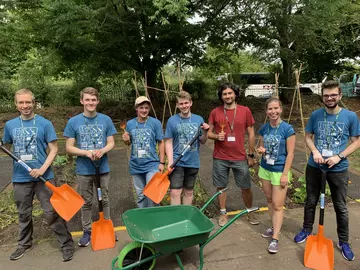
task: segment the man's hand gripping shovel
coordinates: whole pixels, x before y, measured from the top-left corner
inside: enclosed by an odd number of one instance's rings
[[[73,189],[68,185],[64,184],[60,187],[56,187],[50,182],[40,176],[39,178],[53,193],[50,199],[50,203],[51,203],[55,210],[64,220],[69,221],[80,209],[84,203],[84,199]],[[12,158],[16,162],[24,168],[30,173],[32,170],[32,168],[28,166],[25,162],[17,157],[4,146],[2,141],[0,138],[0,149]]]
[[[169,170],[164,173],[156,172],[153,176],[151,180],[149,182],[145,187],[142,193],[158,205],[162,200],[166,194],[169,188],[170,184],[170,180],[168,179],[168,175],[171,174],[172,170],[197,139],[199,138],[200,134],[201,126],[200,126],[197,131],[195,135],[192,139],[186,146],[181,153],[170,167],[172,169],[170,170]]]

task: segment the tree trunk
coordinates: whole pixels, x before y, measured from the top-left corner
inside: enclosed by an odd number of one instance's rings
[[[288,59],[281,58],[282,63],[283,67],[283,76],[282,80],[284,83],[286,88],[287,87],[293,87],[295,84],[293,78],[292,61]],[[283,89],[282,91],[281,98],[285,105],[286,104],[291,103],[294,92],[294,89]]]

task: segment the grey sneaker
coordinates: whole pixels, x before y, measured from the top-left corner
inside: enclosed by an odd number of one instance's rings
[[[18,247],[10,256],[10,260],[17,260],[21,258],[25,253],[33,248],[32,244],[30,247],[28,247],[18,246]]]
[[[273,228],[268,228],[260,235],[264,238],[269,238],[273,236]]]
[[[269,253],[274,254],[276,254],[278,251],[278,240],[274,239],[273,238],[268,247],[268,249]]]
[[[66,262],[72,260],[74,256],[74,249],[64,249],[66,250],[62,250],[63,257],[62,258],[63,262]]]

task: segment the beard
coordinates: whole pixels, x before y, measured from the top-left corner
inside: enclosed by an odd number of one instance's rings
[[[329,105],[324,102],[324,104],[327,108],[332,109],[336,108],[338,104],[338,102],[334,102],[334,104],[333,105]]]

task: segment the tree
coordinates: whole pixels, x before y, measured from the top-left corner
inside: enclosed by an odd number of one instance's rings
[[[36,38],[34,45],[41,47],[51,48],[62,57],[63,63],[71,70],[85,72],[93,78],[106,74],[116,73],[126,69],[134,69],[143,76],[146,70],[149,85],[155,84],[157,71],[171,60],[178,57],[184,58],[189,57],[197,59],[201,52],[196,42],[205,34],[199,25],[189,23],[187,19],[194,15],[195,10],[190,8],[190,2],[186,0],[172,2],[159,0],[150,1],[146,0],[125,0],[121,1],[111,0],[67,0],[61,1],[33,0],[29,2],[38,4],[36,8],[30,9],[26,6],[19,8],[18,14],[31,25],[32,32]]]
[[[344,33],[344,29],[353,29],[359,6],[358,1],[346,0],[319,0],[315,1],[301,0],[244,0],[240,1],[228,1],[225,9],[215,20],[209,29],[212,34],[209,40],[214,44],[222,44],[230,43],[240,48],[249,45],[256,49],[269,60],[280,59],[282,64],[283,74],[282,82],[286,85],[293,85],[293,64],[306,61],[306,66],[313,68],[324,60],[332,59],[325,65],[327,70],[332,67],[332,63],[337,61],[343,55],[337,53],[342,50],[351,51],[353,57],[355,51],[354,47],[359,46],[349,42],[346,44],[339,39]],[[345,20],[348,16],[348,11],[351,11],[352,20]],[[223,1],[213,1],[215,7]],[[207,17],[207,10],[202,15]],[[349,37],[352,30],[345,36]],[[313,61],[310,59],[318,59]]]

